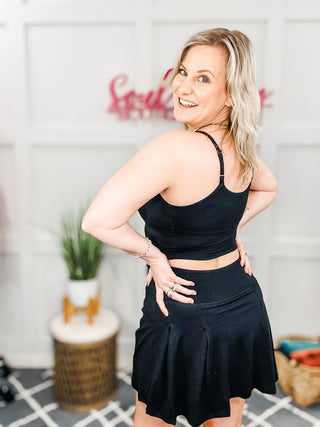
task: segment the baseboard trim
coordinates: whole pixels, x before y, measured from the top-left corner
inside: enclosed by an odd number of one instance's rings
[[[5,353],[5,360],[8,365],[13,368],[20,369],[18,368],[41,369],[49,369],[53,367],[54,363],[54,358],[52,354],[31,353]],[[117,369],[124,370],[128,372],[132,371],[132,357],[123,356],[118,358],[117,363]]]

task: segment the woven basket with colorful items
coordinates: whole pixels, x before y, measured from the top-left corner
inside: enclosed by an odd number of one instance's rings
[[[275,342],[275,355],[279,378],[279,383],[284,393],[292,397],[295,402],[299,405],[305,407],[315,403],[320,403],[320,336],[315,337],[302,335],[288,335],[280,338]]]

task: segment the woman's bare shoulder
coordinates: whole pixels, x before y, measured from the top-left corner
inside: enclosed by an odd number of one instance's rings
[[[194,137],[193,132],[187,130],[181,129],[174,129],[176,130],[171,130],[164,133],[160,135],[151,141],[147,144],[156,148],[161,148],[161,147],[165,148],[169,146],[178,146],[183,144],[188,141],[190,141],[195,138]]]
[[[171,163],[176,165],[185,159],[189,155],[195,152],[196,147],[194,141],[196,141],[194,133],[183,129],[169,130],[153,139],[145,145],[144,145],[140,151],[141,154],[160,159],[165,158],[167,163]]]
[[[173,155],[177,154],[180,156],[184,154],[187,158],[190,154],[193,155],[199,150],[199,140],[202,136],[194,132],[182,129],[177,129],[175,130],[171,130],[162,134],[153,140],[149,144],[151,149],[167,155],[170,153]]]

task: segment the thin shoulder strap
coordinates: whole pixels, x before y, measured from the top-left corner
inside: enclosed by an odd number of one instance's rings
[[[214,145],[216,149],[219,158],[220,164],[220,184],[224,182],[224,169],[223,154],[221,150],[216,142],[211,135],[207,133],[204,131],[196,130],[196,132],[201,133],[207,136],[211,141]]]

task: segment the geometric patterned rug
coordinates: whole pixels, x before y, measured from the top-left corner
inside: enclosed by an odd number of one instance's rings
[[[53,401],[52,392],[52,369],[15,369],[6,379],[15,395],[15,399],[11,403],[0,402],[0,427],[17,427],[21,426],[30,427],[98,427],[102,426],[121,427],[133,426],[134,402],[134,391],[131,386],[131,373],[121,370],[117,372],[118,382],[118,391],[113,400],[105,407],[99,410],[91,410],[85,413],[72,412],[60,409],[57,403]],[[246,399],[243,415],[243,427],[320,427],[320,404],[312,405],[306,408],[299,407],[290,397],[285,395],[277,382],[277,395],[264,394],[255,389],[250,398]],[[189,427],[188,423],[184,417],[178,416],[176,427]]]

